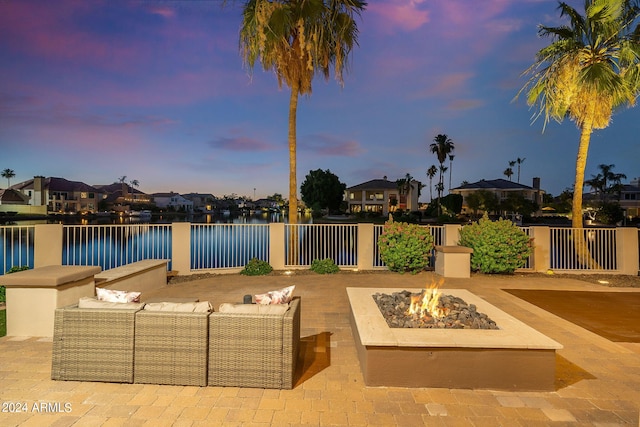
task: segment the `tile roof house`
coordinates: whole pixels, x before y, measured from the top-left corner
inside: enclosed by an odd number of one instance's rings
[[[640,217],[640,183],[637,177],[635,180],[632,180],[630,185],[624,185],[622,189],[620,194],[620,198],[619,202],[621,207],[626,211],[626,216],[630,218]]]
[[[115,182],[107,185],[94,185],[94,187],[103,193],[103,197],[107,205],[111,209],[118,211],[123,211],[130,210],[131,204],[142,205],[153,205],[153,199],[147,194],[126,183]]]
[[[463,196],[462,213],[471,213],[467,201],[467,197],[472,193],[483,190],[494,193],[500,201],[506,200],[510,193],[514,193],[521,194],[526,199],[535,202],[538,206],[542,206],[542,197],[545,191],[540,188],[540,178],[533,178],[533,187],[503,179],[486,180],[482,180],[472,183],[468,183],[456,188],[451,189],[450,193],[455,194],[459,194]]]
[[[32,179],[11,186],[11,188],[19,191],[29,199],[29,204],[35,206],[41,206],[46,205],[49,212],[66,212],[70,213],[89,212],[96,212],[98,209],[98,204],[102,197],[102,192],[94,187],[83,182],[73,181],[57,177],[44,177],[38,176]]]
[[[384,216],[399,209],[411,211],[418,211],[418,200],[421,183],[415,180],[411,180],[411,187],[407,195],[402,191],[396,181],[390,181],[385,177],[382,179],[375,179],[350,187],[345,190],[345,199],[348,205],[348,211],[352,213],[363,212],[377,212]]]
[[[163,209],[170,209],[178,211],[193,212],[194,208],[194,203],[186,198],[177,193],[170,192],[168,193],[155,193],[151,194],[155,202],[157,207]]]

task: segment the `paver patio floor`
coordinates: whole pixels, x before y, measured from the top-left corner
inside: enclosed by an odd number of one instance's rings
[[[146,293],[143,297],[193,297],[210,301],[215,308],[222,302],[241,302],[244,296],[296,284],[295,294],[302,298],[301,363],[295,388],[291,390],[269,390],[242,388],[196,387],[52,381],[50,377],[52,339],[29,337],[0,337],[0,403],[0,426],[143,426],[254,426],[336,425],[341,426],[584,426],[637,426],[640,420],[640,344],[611,341],[509,293],[505,289],[580,291],[618,293],[639,292],[632,288],[609,288],[573,279],[544,279],[522,276],[475,276],[469,279],[447,279],[444,288],[465,288],[565,346],[558,352],[555,390],[547,392],[522,392],[464,389],[368,387],[364,385],[349,320],[349,305],[345,289],[351,287],[420,288],[430,284],[436,274],[401,275],[392,273],[344,273],[337,275],[300,274],[248,277],[237,275],[224,275],[168,286],[164,289]]]

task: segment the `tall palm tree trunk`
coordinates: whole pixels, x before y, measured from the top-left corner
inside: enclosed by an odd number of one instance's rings
[[[291,227],[289,235],[288,265],[298,265],[298,230],[296,226],[298,213],[297,192],[297,138],[296,134],[297,114],[297,108],[299,93],[299,83],[295,80],[291,86],[291,91],[289,107],[289,125],[288,134],[289,156],[289,203],[288,222]]]
[[[582,127],[576,162],[576,168],[574,194],[572,204],[572,227],[580,230],[573,230],[573,241],[576,254],[580,263],[592,269],[602,269],[598,262],[594,259],[588,247],[588,242],[586,234],[583,228],[582,205],[583,196],[584,176],[586,167],[588,150],[593,127],[593,119],[587,118]]]
[[[297,82],[292,84],[289,107],[289,123],[288,134],[289,156],[289,210],[288,219],[290,224],[296,224],[297,222],[298,207],[297,200],[297,161],[296,152],[297,146],[296,139],[297,141],[296,131],[297,109],[299,90],[299,86]]]
[[[585,122],[582,128],[576,161],[574,193],[572,204],[572,228],[583,228],[582,209],[584,178],[588,152],[592,130],[592,120],[588,119]]]

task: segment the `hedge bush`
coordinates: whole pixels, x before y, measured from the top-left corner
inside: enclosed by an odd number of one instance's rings
[[[459,245],[469,247],[473,249],[471,257],[471,269],[485,273],[513,273],[516,269],[524,266],[532,250],[531,239],[511,221],[502,219],[491,221],[486,215],[478,221],[461,228]]]
[[[385,223],[383,232],[377,242],[381,258],[390,271],[405,273],[404,272],[416,273],[423,270],[429,265],[431,254],[433,247],[433,238],[428,228],[417,225],[400,222],[389,221]]]
[[[339,268],[332,259],[328,258],[322,260],[318,259],[313,259],[310,269],[316,273],[321,274],[331,274],[339,272]]]
[[[261,260],[257,258],[252,258],[245,266],[243,270],[239,273],[241,274],[250,276],[265,275],[271,273],[273,270],[272,266],[268,262]]]

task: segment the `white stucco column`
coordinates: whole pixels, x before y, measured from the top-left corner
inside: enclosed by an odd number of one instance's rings
[[[191,223],[187,222],[174,222],[172,225],[172,270],[176,271],[181,275],[187,275],[191,274]]]
[[[62,265],[63,235],[63,224],[36,224],[34,234],[34,268],[52,265]]]

